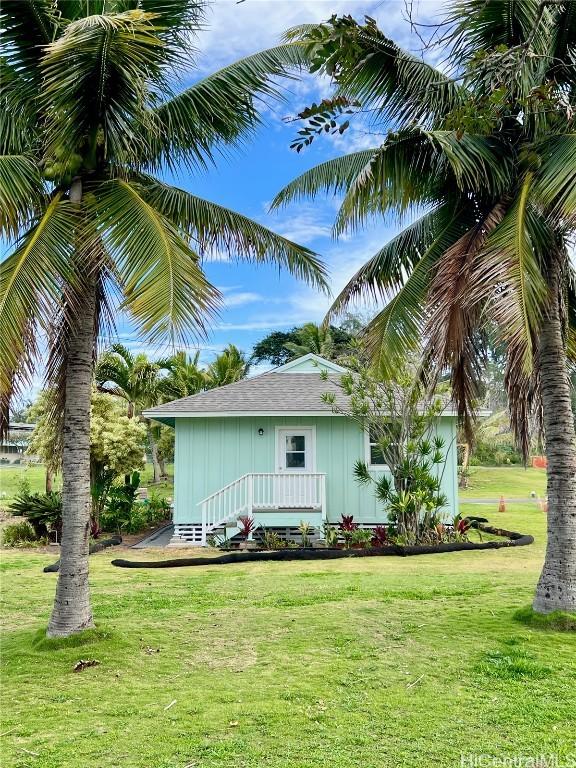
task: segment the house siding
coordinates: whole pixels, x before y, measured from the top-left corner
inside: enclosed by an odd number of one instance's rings
[[[353,514],[355,520],[362,523],[385,522],[385,512],[375,498],[372,488],[359,485],[353,478],[353,468],[356,461],[365,458],[365,435],[357,424],[346,417],[332,416],[303,416],[296,417],[240,417],[176,418],[174,522],[180,524],[201,522],[201,514],[198,502],[244,474],[251,472],[275,472],[276,440],[276,427],[314,427],[316,431],[316,472],[326,473],[326,502],[328,521],[337,522],[343,514]],[[457,511],[456,425],[454,417],[442,417],[437,431],[445,438],[447,453],[446,465],[442,477],[442,489],[449,501],[446,516],[453,516]],[[271,513],[256,513],[256,517],[266,525],[288,526],[307,516],[305,511],[293,512],[283,510]],[[258,433],[259,429],[265,430],[261,437]]]

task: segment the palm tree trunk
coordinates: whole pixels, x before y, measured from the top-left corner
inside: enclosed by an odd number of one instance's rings
[[[161,467],[159,461],[157,444],[149,420],[147,420],[147,432],[150,448],[153,467],[153,483],[159,483],[161,479]]]
[[[47,632],[49,637],[66,636],[94,626],[90,603],[88,575],[88,561],[91,501],[90,486],[90,417],[96,302],[96,282],[87,278],[82,299],[83,312],[70,341],[66,377],[62,464],[63,485],[62,490],[62,510],[63,526],[61,543],[60,564],[54,605]]]
[[[45,474],[45,492],[48,494],[52,492],[53,488],[53,474],[51,469],[46,469]]]
[[[566,355],[562,331],[560,266],[557,258],[552,267],[553,273],[550,278],[551,295],[540,338],[539,367],[544,429],[546,443],[548,500],[547,545],[544,566],[539,580],[533,605],[534,610],[540,613],[549,613],[556,610],[576,612],[576,444],[570,387],[566,364]]]

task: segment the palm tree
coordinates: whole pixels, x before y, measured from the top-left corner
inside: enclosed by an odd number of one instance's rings
[[[206,388],[207,381],[206,372],[199,364],[200,352],[198,351],[193,355],[189,355],[184,351],[178,351],[166,360],[165,364],[168,374],[163,381],[163,395],[165,401],[186,397],[198,393]]]
[[[2,3],[0,18],[3,40],[0,73],[0,235],[13,240],[15,247],[0,267],[0,429],[5,427],[10,395],[30,379],[38,349],[36,342],[43,332],[52,338],[47,370],[48,385],[62,397],[53,413],[62,416],[63,533],[56,599],[47,634],[65,635],[93,626],[88,585],[89,458],[89,424],[94,352],[98,331],[110,318],[109,304],[117,294],[144,336],[154,343],[205,333],[205,323],[218,307],[219,295],[203,274],[199,257],[213,250],[223,250],[232,257],[277,264],[313,284],[324,285],[324,272],[315,255],[240,215],[158,179],[160,172],[203,169],[213,162],[216,149],[242,142],[258,123],[257,98],[280,94],[272,78],[306,61],[302,44],[288,44],[248,57],[180,91],[179,75],[190,68],[194,37],[203,26],[204,0],[20,0]]]
[[[529,450],[531,415],[542,415],[548,462],[548,540],[545,562],[536,591],[534,610],[545,613],[560,609],[576,612],[576,451],[566,352],[573,356],[576,325],[576,275],[568,254],[576,218],[576,133],[574,127],[576,92],[576,3],[539,0],[460,0],[454,3],[439,36],[451,66],[438,69],[401,49],[368,18],[363,26],[348,17],[294,31],[291,38],[307,41],[315,70],[333,75],[340,106],[358,101],[384,135],[381,145],[326,162],[301,175],[278,195],[276,205],[329,190],[344,196],[335,226],[337,233],[364,223],[370,216],[389,213],[418,216],[360,269],[336,299],[329,317],[345,309],[353,299],[363,296],[386,304],[367,328],[366,339],[374,360],[393,368],[406,353],[422,344],[423,372],[433,383],[444,370],[450,372],[453,396],[464,424],[470,425],[485,360],[483,335],[493,322],[507,355],[505,382],[514,433],[526,457]],[[324,130],[330,116],[318,114],[305,131],[308,143]],[[311,113],[326,111],[326,103]]]
[[[288,342],[284,345],[291,354],[292,359],[306,354],[313,353],[328,359],[334,358],[335,345],[331,327],[327,326],[320,326],[311,322],[305,324],[296,330],[297,342]]]
[[[239,350],[235,345],[229,344],[215,359],[208,367],[206,371],[206,389],[214,388],[239,381],[248,375],[250,364],[244,353]]]
[[[101,391],[119,397],[127,402],[127,418],[141,417],[142,410],[156,405],[161,401],[164,384],[161,372],[168,368],[169,362],[166,360],[150,361],[144,353],[134,355],[123,345],[118,343],[113,345],[98,358],[95,370],[96,387]],[[153,482],[158,484],[165,474],[158,453],[157,441],[159,428],[153,425],[150,419],[143,419],[146,426],[148,442],[150,449],[153,467]]]

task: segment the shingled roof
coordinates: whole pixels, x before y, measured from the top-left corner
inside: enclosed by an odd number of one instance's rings
[[[173,425],[176,418],[184,417],[253,416],[277,416],[320,415],[335,416],[332,405],[324,402],[321,396],[325,393],[334,393],[336,408],[349,410],[349,400],[339,387],[340,378],[345,369],[314,354],[309,354],[285,365],[263,374],[167,403],[145,411],[143,415],[154,420]],[[327,379],[320,376],[321,369],[328,373]],[[444,415],[452,415],[453,411],[449,406]]]
[[[347,400],[338,385],[338,375],[330,375],[326,381],[317,373],[297,373],[272,371],[251,378],[167,403],[146,411],[144,415],[150,418],[193,416],[244,415],[254,414],[265,415],[296,414],[319,414],[334,415],[331,406],[323,402],[322,393],[333,392],[340,407],[347,407]]]

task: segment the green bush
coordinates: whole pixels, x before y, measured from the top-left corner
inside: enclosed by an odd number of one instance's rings
[[[493,444],[483,441],[478,441],[470,458],[470,465],[475,466],[493,466],[514,465],[522,463],[522,457],[513,444],[502,443],[498,444]]]
[[[60,492],[43,493],[35,493],[21,492],[14,500],[10,506],[10,512],[16,516],[26,516],[34,531],[37,538],[47,537],[50,530],[61,532],[62,528],[62,501]]]
[[[136,502],[136,494],[139,483],[139,474],[135,472],[129,485],[113,486],[110,490],[105,508],[100,518],[100,523],[102,530],[133,534],[138,533],[146,528],[157,524],[168,517],[170,513],[170,507],[164,498],[153,493],[149,499],[140,502]]]
[[[13,523],[6,525],[2,532],[2,544],[6,547],[14,547],[36,545],[45,543],[45,539],[38,539],[32,526],[26,520],[21,522]]]

